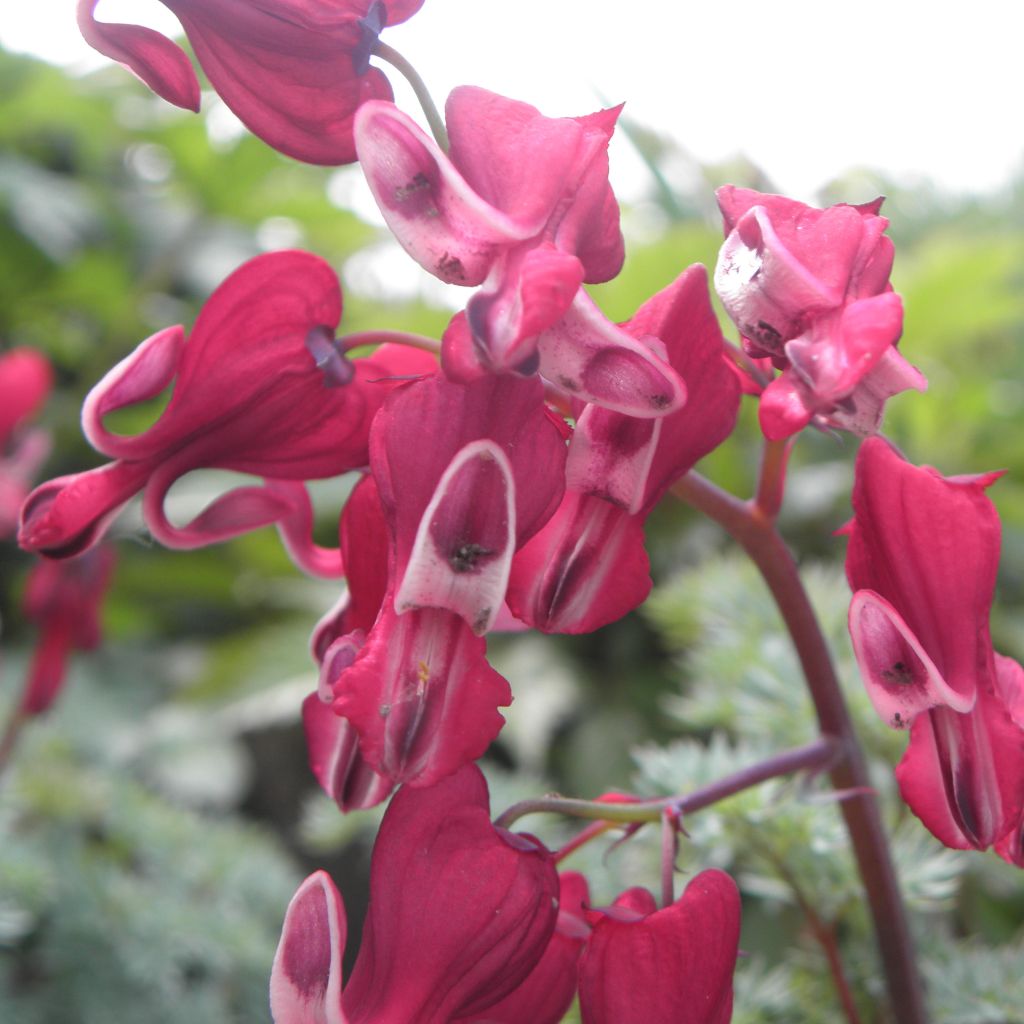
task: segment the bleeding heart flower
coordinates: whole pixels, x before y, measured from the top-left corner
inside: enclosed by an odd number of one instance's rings
[[[385,220],[403,246],[424,268],[448,283],[482,287],[445,333],[441,359],[449,377],[467,382],[485,372],[532,374],[536,372],[578,398],[641,417],[658,417],[682,406],[686,390],[676,374],[646,346],[605,319],[580,286],[610,279],[620,270],[624,254],[617,205],[608,182],[607,146],[620,108],[576,118],[546,118],[533,107],[474,87],[460,87],[452,92],[445,108],[452,149],[446,155],[411,119],[386,102],[364,104],[356,118],[355,135],[359,158]]]
[[[366,465],[370,420],[402,374],[430,372],[436,364],[422,352],[399,346],[382,346],[371,357],[348,363],[332,348],[333,362],[322,355],[341,317],[341,294],[334,271],[323,260],[303,252],[280,252],[257,257],[240,267],[209,297],[188,339],[180,326],[162,330],[145,341],[90,391],[83,408],[83,430],[93,446],[116,461],[88,471],[52,480],[38,487],[25,502],[18,540],[22,547],[52,557],[69,557],[95,545],[125,501],[142,490],[145,521],[156,538],[171,548],[195,548],[276,522],[293,557],[301,567],[318,574],[339,575],[342,567],[337,552],[319,548],[310,540],[312,513],[302,480],[328,477]],[[191,470],[205,467],[228,469],[268,477],[265,486],[239,488],[216,500],[186,527],[170,524],[162,507],[170,486]],[[132,437],[111,434],[102,421],[110,412],[158,395],[174,379],[175,387],[166,409],[149,430]]]
[[[420,10],[422,0],[161,0],[179,19],[203,69],[218,94],[251,131],[280,152],[308,163],[334,165],[355,161],[352,133],[353,116],[360,104],[369,99],[391,99],[392,89],[382,71],[368,65],[382,28],[404,21]],[[199,84],[186,52],[158,32],[138,26],[96,21],[94,14],[98,0],[78,0],[78,23],[85,40],[101,53],[126,65],[160,96],[178,106],[198,112],[200,100]]]
[[[390,537],[388,586],[372,629],[354,657],[333,679],[334,710],[359,730],[361,755],[376,772],[396,782],[427,786],[481,755],[504,723],[497,709],[511,702],[509,684],[486,663],[484,634],[494,623],[503,605],[513,553],[540,528],[557,506],[563,490],[565,449],[562,430],[545,410],[540,382],[512,377],[485,377],[469,385],[453,384],[437,374],[395,393],[376,417],[371,434],[371,463]]]
[[[885,399],[908,388],[925,390],[926,380],[899,353],[896,346],[902,332],[902,302],[887,283],[893,260],[893,242],[883,234],[889,220],[878,215],[881,199],[858,206],[842,204],[819,210],[786,198],[728,186],[717,191],[727,236],[715,271],[715,286],[750,355],[771,358],[783,374],[765,389],[760,406],[761,427],[768,438],[778,440],[792,435],[816,418],[822,424],[866,435],[878,431]]]
[[[999,554],[1000,530],[998,515],[984,492],[1000,474],[946,478],[930,467],[913,467],[882,439],[868,439],[858,453],[846,569],[854,595],[850,610],[850,632],[860,669],[875,709],[892,727],[911,729],[910,745],[896,772],[902,795],[913,811],[940,840],[950,847],[984,849],[1001,840],[1018,824],[1024,811],[1024,729],[1011,715],[1020,669],[1009,658],[996,660],[988,628]]]
[[[727,437],[734,427],[740,399],[739,381],[724,359],[724,340],[709,298],[706,271],[697,264],[644,304],[622,329],[631,336],[665,354],[670,365],[689,384],[687,405],[659,419],[638,419],[591,404],[581,411],[569,446],[566,494],[556,514],[514,558],[508,600],[513,612],[524,621],[547,632],[588,632],[619,618],[645,600],[651,585],[642,524],[668,488]]]
[[[346,935],[344,904],[331,879],[322,871],[307,878],[289,905],[271,977],[271,1007],[275,1024],[450,1024],[451,1020],[478,1015],[513,991],[540,961],[556,923],[558,880],[550,853],[531,837],[492,826],[486,782],[475,765],[468,765],[436,786],[399,790],[384,816],[372,855],[369,906],[361,947],[351,976],[343,990],[341,971]]]

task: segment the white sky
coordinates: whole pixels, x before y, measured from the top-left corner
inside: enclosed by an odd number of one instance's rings
[[[861,0],[848,4],[817,0],[654,0],[629,4],[620,0],[429,0],[409,23],[386,31],[384,38],[418,66],[439,103],[453,85],[473,83],[528,101],[552,115],[580,114],[625,99],[631,117],[673,135],[700,160],[718,160],[743,151],[762,166],[783,190],[804,200],[831,178],[855,166],[873,166],[912,179],[927,176],[953,191],[977,191],[999,186],[1024,162],[1024,121],[1020,47],[1024,31],[1024,10],[1011,0],[976,0],[969,4],[932,0]],[[84,70],[106,63],[79,38],[74,19],[74,0],[31,0],[0,12],[0,44]],[[104,19],[150,24],[173,33],[177,22],[157,0],[102,0],[97,13]],[[631,156],[621,144],[613,153],[613,183],[629,188]],[[412,113],[412,103],[399,91],[399,102]]]

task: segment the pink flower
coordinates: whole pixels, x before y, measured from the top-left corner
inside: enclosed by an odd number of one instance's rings
[[[617,205],[608,182],[607,146],[620,109],[616,108],[577,118],[546,118],[531,106],[470,86],[452,92],[445,109],[452,148],[448,156],[394,105],[375,101],[361,107],[354,131],[359,158],[382,213],[396,237],[418,263],[445,282],[482,288],[471,298],[464,315],[456,316],[444,337],[443,364],[450,378],[467,381],[487,371],[527,376],[537,372],[576,397],[636,416],[660,416],[681,406],[686,392],[676,374],[644,345],[603,318],[581,285],[608,280],[620,270],[624,255]]]
[[[681,897],[670,906],[658,911],[653,898],[645,889],[632,889],[622,894],[611,909],[592,912],[593,929],[579,964],[579,990],[582,1024],[729,1024],[733,1000],[732,979],[737,956],[740,924],[740,898],[734,881],[721,870],[704,870],[692,880]]]
[[[49,395],[53,381],[53,372],[46,357],[34,349],[22,347],[13,349],[0,356],[0,539],[9,536],[16,530],[19,509],[30,488],[32,480],[49,451],[49,439],[43,430],[26,430],[25,424],[38,413]]]
[[[351,976],[343,989],[341,966],[347,934],[342,897],[324,871],[305,880],[289,905],[271,977],[271,1007],[275,1024],[447,1024],[456,1018],[477,1016],[517,987],[540,959],[556,924],[558,879],[549,853],[533,838],[492,826],[486,784],[478,768],[469,764],[454,775],[428,789],[400,789],[385,814],[372,856],[369,908],[361,947]]]
[[[391,99],[392,90],[382,71],[368,64],[381,29],[409,19],[422,5],[423,0],[236,0],[161,0],[179,19],[203,69],[216,91],[248,128],[274,148],[296,159],[315,164],[344,164],[355,160],[351,126],[357,106],[369,99]],[[85,40],[101,53],[126,65],[160,96],[178,106],[198,111],[200,101],[198,80],[186,53],[160,33],[138,26],[96,21],[94,13],[98,0],[78,0],[78,23]]]
[[[675,282],[646,302],[622,330],[665,355],[671,367],[688,383],[688,401],[682,409],[657,419],[638,419],[591,404],[580,412],[569,448],[566,493],[558,512],[514,558],[508,600],[513,612],[524,621],[545,631],[586,632],[616,620],[646,599],[651,585],[644,543],[644,521],[668,488],[727,437],[734,427],[740,399],[739,381],[725,361],[723,337],[709,299],[705,268],[697,264],[683,273]]]
[[[1021,724],[1019,666],[1008,658],[997,658],[990,643],[989,620],[999,554],[1000,528],[996,511],[983,492],[1000,474],[946,478],[930,467],[911,466],[882,439],[868,439],[858,453],[846,569],[854,595],[850,610],[850,630],[860,670],[875,708],[892,726],[911,730],[909,747],[896,772],[903,798],[933,834],[950,847],[984,849],[1001,840],[1018,825],[1024,812],[1024,729]]]
[[[302,480],[329,477],[367,464],[369,426],[374,413],[394,386],[393,375],[427,372],[435,365],[427,355],[402,347],[384,346],[367,359],[348,363],[331,345],[341,313],[341,294],[335,274],[323,260],[303,252],[280,252],[257,257],[234,272],[208,299],[188,340],[181,326],[164,329],[146,340],[91,391],[83,408],[83,428],[92,446],[115,460],[95,469],[49,481],[36,489],[23,505],[19,542],[25,549],[64,558],[94,546],[125,501],[142,490],[144,517],[155,538],[172,548],[194,548],[276,522],[293,557],[308,571],[337,576],[342,568],[337,553],[316,547],[309,537],[312,513]],[[239,488],[216,500],[186,527],[173,526],[164,514],[164,498],[174,482],[193,468],[221,468],[268,477],[266,485]],[[158,395],[174,379],[175,387],[167,408],[151,428],[134,438],[113,434],[102,423],[106,413]]]
[[[29,670],[21,702],[21,712],[30,715],[41,714],[49,708],[58,696],[64,681],[68,657],[73,649],[90,650],[99,645],[101,638],[99,615],[103,600],[111,582],[114,566],[114,553],[110,547],[100,546],[73,558],[60,561],[38,560],[30,572],[23,600],[24,616],[39,626],[40,634]]]
[[[467,386],[450,382],[437,375],[396,392],[376,417],[371,434],[371,468],[389,533],[388,586],[366,640],[349,633],[341,659],[332,658],[329,685],[334,711],[349,721],[359,733],[361,755],[375,772],[395,782],[429,785],[481,755],[504,723],[497,709],[512,700],[508,684],[486,661],[484,633],[492,626],[503,605],[513,553],[549,519],[562,494],[565,451],[561,428],[546,413],[539,381],[487,376]]]
[[[783,374],[765,389],[760,406],[761,427],[768,438],[782,440],[817,418],[821,424],[869,435],[878,429],[885,399],[909,387],[923,391],[927,384],[921,374],[904,360],[896,348],[902,329],[902,303],[887,283],[893,260],[893,244],[883,233],[889,222],[878,214],[882,199],[859,206],[840,204],[821,211],[786,198],[728,186],[717,191],[727,234],[715,272],[715,287],[752,357],[770,357]]]

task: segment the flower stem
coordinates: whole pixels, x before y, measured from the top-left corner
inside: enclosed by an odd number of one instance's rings
[[[441,349],[441,341],[422,335],[408,332],[391,330],[372,330],[342,336],[339,340],[346,354],[363,347],[374,346],[385,344],[396,344],[419,349],[439,356]]]
[[[791,440],[773,441],[765,439],[754,504],[757,511],[770,521],[776,520],[782,505],[785,484],[786,468],[792,445]]]
[[[794,643],[823,735],[838,738],[841,754],[830,770],[831,785],[839,791],[853,791],[853,795],[840,803],[873,920],[883,970],[885,974],[894,1017],[902,1024],[927,1024],[928,1018],[916,963],[914,945],[877,803],[870,789],[867,767],[831,661],[831,656],[793,558],[770,518],[764,516],[754,502],[743,502],[692,471],[671,488],[673,494],[718,522],[743,546],[765,579]]]
[[[374,54],[394,67],[406,78],[413,90],[425,115],[436,142],[443,151],[449,152],[449,141],[447,131],[443,120],[422,78],[406,58],[389,45],[378,40],[373,50]]]
[[[651,800],[626,800],[622,802],[590,801],[554,796],[549,796],[522,801],[511,806],[495,820],[495,826],[507,829],[520,818],[533,813],[555,813],[606,823],[621,823],[625,824],[659,822],[667,809],[681,815],[702,809],[771,778],[806,769],[822,769],[828,767],[836,757],[837,745],[830,737],[823,736],[813,742],[781,753],[687,794]],[[599,834],[606,829],[593,829],[593,835]]]

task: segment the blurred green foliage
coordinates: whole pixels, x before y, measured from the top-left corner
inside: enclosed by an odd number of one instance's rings
[[[331,865],[357,922],[367,843],[380,812],[342,817],[316,792],[304,762],[297,706],[315,682],[305,642],[311,625],[336,597],[336,586],[300,578],[269,530],[205,551],[173,553],[154,547],[131,512],[118,523],[120,565],[106,612],[107,649],[81,660],[66,697],[48,720],[32,724],[0,796],[0,1020],[39,1024],[111,1020],[217,1022],[266,1020],[266,978],[285,904],[301,871]],[[78,80],[36,61],[0,53],[0,346],[34,345],[53,358],[60,383],[43,419],[56,438],[48,475],[77,471],[98,462],[81,437],[77,416],[87,389],[147,335],[174,322],[190,325],[206,296],[239,263],[265,249],[299,246],[316,251],[339,270],[345,292],[345,332],[388,327],[439,336],[451,314],[437,290],[378,228],[355,215],[366,201],[356,168],[333,170],[296,165],[236,128],[212,94],[201,118],[169,108],[116,68]],[[490,652],[517,695],[489,764],[496,809],[547,788],[587,796],[630,784],[651,795],[685,790],[814,734],[789,643],[754,571],[733,556],[719,531],[671,502],[651,516],[648,532],[657,589],[645,611],[589,637],[495,637]],[[994,631],[998,648],[1024,658],[1024,377],[1024,179],[995,196],[956,198],[859,170],[829,187],[823,201],[862,201],[884,192],[898,252],[894,281],[906,300],[904,353],[930,377],[929,395],[904,394],[890,402],[886,429],[912,459],[954,474],[1004,467],[1009,473],[991,492],[1005,520],[1005,551]],[[904,741],[880,726],[862,695],[846,642],[842,541],[831,534],[848,516],[854,438],[807,435],[793,453],[782,526],[798,552],[817,561],[807,573],[894,828],[895,852],[917,918],[937,1019],[950,1024],[1020,1021],[1024,895],[1018,875],[991,857],[967,858],[939,848],[895,800],[890,773]],[[838,1020],[834,989],[800,905],[811,904],[836,935],[866,1020],[877,1020],[878,972],[836,810],[813,779],[768,784],[693,818],[680,860],[688,872],[715,863],[736,873],[745,895],[744,947],[754,953],[737,972],[737,1023]],[[621,276],[593,292],[610,316],[622,320],[693,261],[713,266],[720,237],[712,187],[726,180],[771,190],[756,167],[702,168],[642,125],[625,126],[652,168],[650,197],[624,212],[628,258]],[[599,843],[575,855],[604,902],[625,885],[657,882],[657,839],[643,835],[609,854]],[[749,494],[760,450],[754,408],[746,405],[738,432],[700,468],[728,490]],[[16,608],[29,560],[8,544],[1,552],[0,603],[6,651],[23,651],[32,639]],[[314,488],[321,539],[330,542],[345,489],[332,482]],[[224,475],[202,474],[174,494],[192,504],[224,487]],[[5,659],[0,709],[15,698],[23,664],[17,653]],[[119,414],[118,430],[142,430],[160,406]],[[535,829],[553,844],[569,835],[566,825],[540,821]]]

